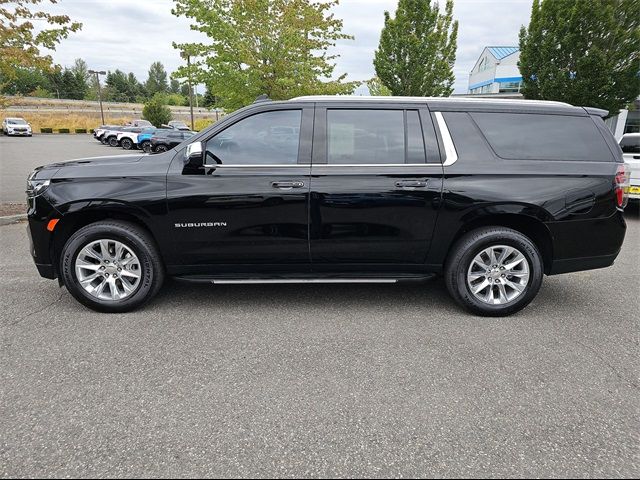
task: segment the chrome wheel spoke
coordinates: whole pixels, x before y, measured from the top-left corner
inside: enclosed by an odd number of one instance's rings
[[[475,294],[477,294],[489,286],[490,286],[490,282],[486,279],[476,286],[473,286],[472,288],[472,292]]]
[[[129,270],[123,269],[120,273],[121,277],[128,277],[137,279],[140,278],[140,274],[136,271]]]

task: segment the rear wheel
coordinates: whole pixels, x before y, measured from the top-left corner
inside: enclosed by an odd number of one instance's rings
[[[129,150],[133,148],[133,142],[131,139],[127,138],[123,138],[121,142],[122,149]]]
[[[445,281],[451,296],[466,309],[476,314],[484,316],[504,316],[512,314],[526,307],[536,296],[541,286],[543,275],[543,265],[540,253],[531,240],[519,232],[505,227],[486,227],[468,233],[455,244],[449,256],[445,270]]]
[[[79,302],[92,309],[104,312],[125,312],[140,307],[151,299],[161,287],[164,277],[163,267],[155,245],[149,234],[132,223],[117,221],[104,221],[85,226],[73,235],[65,244],[60,261],[60,270],[62,279],[67,289]]]
[[[158,153],[166,152],[168,149],[166,145],[164,145],[160,144],[155,147],[155,152],[160,152]]]

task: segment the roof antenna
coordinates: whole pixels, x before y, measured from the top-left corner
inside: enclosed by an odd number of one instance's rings
[[[272,100],[265,94],[261,94],[263,95],[258,96],[254,102],[255,103],[268,102]]]

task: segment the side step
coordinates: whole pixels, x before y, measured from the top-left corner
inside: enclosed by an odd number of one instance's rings
[[[193,276],[179,276],[173,277],[177,280],[192,283],[206,283],[222,285],[240,285],[263,284],[303,284],[301,283],[313,284],[390,284],[407,281],[425,281],[435,277],[435,274],[421,274],[419,275],[406,275],[390,277],[355,277],[351,278],[347,277],[299,277],[287,278],[271,277],[257,278],[253,277],[245,278],[214,277],[197,275]]]

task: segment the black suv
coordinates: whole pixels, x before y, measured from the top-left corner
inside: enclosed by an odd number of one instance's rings
[[[552,102],[434,98],[303,97],[283,102],[262,101],[238,111],[163,154],[79,160],[40,167],[28,179],[29,224],[33,256],[41,276],[58,279],[83,304],[100,311],[123,312],[142,305],[157,293],[166,275],[193,282],[219,283],[362,282],[394,282],[442,275],[453,298],[470,311],[482,315],[506,315],[522,309],[537,295],[543,276],[611,266],[619,252],[627,229],[623,216],[628,178],[620,148],[602,121],[605,111]]]
[[[185,140],[192,137],[195,132],[188,131],[184,131],[177,129],[163,130],[157,129],[150,140],[151,144],[150,151],[156,153],[162,153],[170,150],[181,143]]]

